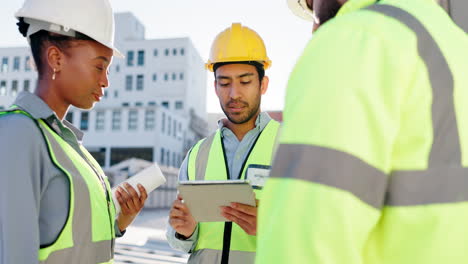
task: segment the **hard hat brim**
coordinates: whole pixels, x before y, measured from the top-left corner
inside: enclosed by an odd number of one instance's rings
[[[309,8],[308,8],[306,0],[287,0],[287,2],[288,6],[292,13],[298,17],[308,21],[314,21],[314,15],[313,11]]]
[[[210,71],[213,72],[214,72],[214,65],[217,63],[237,63],[242,62],[255,61],[263,65],[263,67],[265,70],[271,67],[272,61],[268,59],[267,61],[262,60],[240,59],[238,60],[233,60],[221,61],[213,62],[209,61],[205,64],[205,68]]]
[[[112,48],[113,52],[113,56],[119,58],[125,58],[125,56],[116,48],[114,47]]]

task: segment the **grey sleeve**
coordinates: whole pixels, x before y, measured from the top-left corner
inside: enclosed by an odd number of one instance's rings
[[[198,233],[199,229],[197,225],[193,235],[186,240],[180,239],[176,237],[176,233],[174,229],[168,224],[168,227],[166,233],[166,237],[169,244],[172,248],[183,251],[184,252],[191,253],[195,247],[196,243],[198,240]]]
[[[39,237],[39,207],[42,192],[41,163],[44,157],[38,157],[46,146],[41,134],[34,122],[27,117],[18,115],[8,115],[0,118],[0,241],[0,264],[23,263],[38,263],[38,250],[40,246]]]
[[[118,226],[118,222],[119,221],[115,220],[114,227],[114,229],[116,237],[117,238],[123,237],[126,232],[126,229],[122,231],[121,232]]]
[[[192,252],[198,240],[198,224],[192,236],[186,240],[183,240],[176,237],[176,231],[171,227],[169,223],[167,223],[166,237],[169,244],[172,248],[180,250],[184,252]],[[184,160],[180,168],[179,173],[179,181],[183,181],[188,180],[188,159],[189,155],[187,155]]]
[[[179,176],[179,181],[184,181],[188,180],[188,160],[189,154],[187,154],[183,161],[179,170],[179,173],[178,178]]]

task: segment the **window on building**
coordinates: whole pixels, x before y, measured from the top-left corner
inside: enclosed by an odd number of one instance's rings
[[[144,75],[137,75],[137,83],[136,90],[140,91],[143,90],[144,86]]]
[[[106,148],[97,148],[95,149],[91,149],[89,152],[98,163],[101,166],[105,166]]]
[[[167,101],[163,101],[161,104],[163,107],[169,109],[169,102]]]
[[[145,112],[145,130],[153,130],[155,126],[155,111],[151,109],[147,109]]]
[[[3,80],[3,81],[0,82],[0,96],[4,96],[6,95],[6,91],[7,87],[5,86],[7,86],[7,82]]]
[[[110,155],[110,164],[111,166],[120,162],[128,159],[133,158],[141,159],[149,161],[153,161],[153,148],[111,148]]]
[[[177,49],[174,48],[172,51],[172,52],[174,56],[177,55]]]
[[[170,166],[170,152],[171,151],[167,150],[166,155],[166,165],[169,166]]]
[[[121,129],[121,111],[119,110],[114,110],[112,113],[112,130],[117,131]]]
[[[153,56],[156,57],[158,56],[158,49],[154,49],[153,52]]]
[[[120,65],[116,65],[116,71],[117,73],[120,72]]]
[[[140,107],[144,104],[141,102],[137,102],[136,101],[135,106]]]
[[[31,71],[31,67],[32,63],[31,58],[30,56],[26,56],[25,59],[25,71],[27,72]]]
[[[8,68],[9,58],[7,57],[3,57],[2,59],[1,70],[0,68],[1,72],[8,72]]]
[[[138,118],[138,111],[136,110],[131,110],[129,111],[128,122],[128,130],[135,131],[133,130],[137,130]]]
[[[185,50],[186,49],[182,48],[180,49],[180,53],[182,56],[185,55]]]
[[[144,64],[145,55],[145,51],[143,50],[139,50],[138,53],[137,62],[138,66],[143,66]]]
[[[124,107],[128,107],[129,105],[129,103],[127,102],[123,102],[122,105]]]
[[[18,80],[14,80],[12,81],[11,94],[12,96],[16,96],[18,92]]]
[[[164,76],[164,80],[167,81],[168,81],[168,73],[165,73]]]
[[[133,76],[131,75],[127,75],[126,78],[125,88],[127,91],[131,91],[133,89],[132,85],[133,87]]]
[[[114,93],[114,98],[118,98],[118,90],[115,90]]]
[[[163,134],[165,132],[165,129],[166,115],[163,111],[162,115],[162,119],[161,130]]]
[[[105,112],[103,111],[97,111],[96,114],[96,128],[95,126],[96,131],[100,131],[104,130],[105,126]]]
[[[176,73],[172,73],[172,80],[176,80]]]
[[[104,92],[104,98],[107,98],[108,96],[108,92],[106,89]]]
[[[30,80],[27,79],[23,81],[23,90],[26,91],[30,91]]]
[[[127,54],[127,66],[133,66],[134,64],[134,51],[128,51]]]
[[[183,80],[184,78],[184,73],[179,73],[179,80]]]
[[[81,112],[81,116],[80,129],[83,131],[87,131],[88,129],[89,116],[89,112]]]
[[[163,148],[161,148],[160,153],[160,165],[164,165],[165,159],[165,149]]]
[[[168,116],[168,135],[171,135],[171,131],[172,125],[171,127],[172,121],[172,120],[171,116]]]
[[[169,49],[166,48],[165,51],[165,56],[169,56]]]
[[[183,102],[181,101],[176,101],[175,104],[175,109],[178,110],[182,110],[183,108]]]
[[[174,151],[172,154],[172,166],[174,167],[178,166],[176,164],[176,154]]]
[[[65,119],[72,124],[73,124],[73,118],[74,116],[72,111],[68,111],[66,115]]]
[[[173,120],[173,137],[176,138],[177,130],[177,121],[175,120]]]
[[[148,105],[151,106],[155,106],[156,104],[156,102],[152,101],[148,102]]]
[[[19,56],[15,56],[13,59],[13,71],[19,71],[20,69],[20,58]]]
[[[153,78],[152,78],[154,82],[157,81],[157,75],[155,72],[153,75]]]

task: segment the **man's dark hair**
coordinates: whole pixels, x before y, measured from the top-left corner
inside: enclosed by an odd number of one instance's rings
[[[84,34],[77,32],[75,37],[71,37],[49,32],[44,30],[41,30],[31,35],[30,36],[30,41],[31,51],[36,67],[38,71],[39,79],[43,73],[43,59],[42,61],[43,50],[48,44],[56,46],[64,52],[71,46],[71,42],[77,40],[89,40],[93,41],[93,39]],[[29,27],[29,24],[25,22],[23,18],[20,18],[17,24],[20,32],[25,38],[27,35],[27,31]]]
[[[216,78],[216,70],[220,67],[229,64],[246,64],[251,65],[255,67],[258,73],[259,78],[259,82],[261,82],[262,81],[264,76],[265,76],[265,70],[263,64],[259,62],[255,61],[241,61],[237,62],[229,62],[215,63],[213,66],[213,70],[215,78]]]

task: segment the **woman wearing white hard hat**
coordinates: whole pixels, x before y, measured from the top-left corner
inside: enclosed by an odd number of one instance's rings
[[[22,8],[16,13],[20,32],[28,39],[39,76],[35,93],[21,92],[11,108],[0,113],[0,263],[113,263],[114,241],[133,220],[142,208],[147,197],[146,191],[142,186],[138,186],[141,196],[130,186],[118,190],[116,196],[122,209],[117,217],[111,196],[109,183],[100,166],[81,144],[83,133],[63,119],[70,105],[84,109],[90,109],[102,98],[104,88],[109,86],[107,72],[113,56],[122,56],[114,46],[114,23],[112,10],[108,0],[26,0]]]

